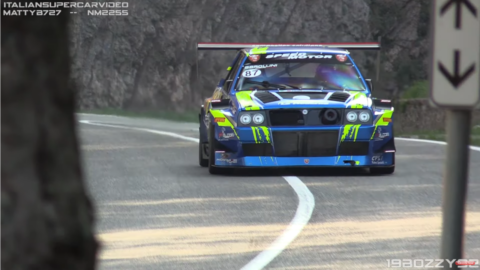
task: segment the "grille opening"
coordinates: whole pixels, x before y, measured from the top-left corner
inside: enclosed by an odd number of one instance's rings
[[[341,92],[334,92],[329,98],[329,100],[333,101],[344,102],[350,97],[350,95],[349,93]]]
[[[343,142],[340,144],[338,156],[361,156],[368,155],[369,153],[369,142]]]
[[[319,115],[321,122],[324,125],[334,125],[339,124],[341,120],[341,116],[340,112],[334,109],[325,109],[321,111]]]
[[[272,126],[300,126],[304,125],[304,118],[302,112],[298,110],[271,110],[269,113],[270,117],[270,121]]]
[[[280,100],[278,97],[267,91],[259,91],[255,93],[255,97],[256,97],[261,101],[264,103],[268,103]]]
[[[261,143],[259,144],[250,143],[246,144],[242,144],[243,151],[245,156],[273,156],[273,154],[272,147],[270,143]]]
[[[336,156],[338,137],[339,131],[316,131],[314,132],[309,132],[305,133],[304,138],[304,144],[305,148],[304,155],[308,157],[319,157],[332,156]]]
[[[273,141],[275,146],[275,156],[280,157],[294,157],[299,156],[298,134],[295,132],[274,132],[272,133],[273,137]]]

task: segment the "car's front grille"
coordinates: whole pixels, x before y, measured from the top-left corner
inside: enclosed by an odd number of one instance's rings
[[[299,143],[299,136],[297,132],[272,132],[273,141],[274,145],[275,156],[282,157],[295,157],[299,156],[300,151],[298,141]]]
[[[316,131],[294,132],[286,132],[278,131],[272,132],[274,146],[275,156],[280,157],[314,157],[335,156],[336,152],[339,130],[335,131]]]
[[[304,117],[301,111],[299,110],[270,110],[269,113],[270,120],[271,126],[302,126],[305,124],[304,121]]]
[[[335,156],[337,149],[338,137],[339,131],[316,131],[314,132],[308,132],[304,133],[304,145],[306,149],[304,149],[304,156],[310,157],[323,156]]]
[[[272,145],[269,143],[262,143],[258,144],[252,143],[248,143],[250,144],[243,144],[242,146],[244,155],[247,156],[273,156]]]
[[[369,153],[369,142],[342,142],[340,145],[338,155],[341,156],[359,156],[368,155]]]

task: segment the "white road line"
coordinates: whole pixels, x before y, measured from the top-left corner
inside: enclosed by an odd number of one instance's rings
[[[198,142],[199,140],[200,139],[185,136],[175,133],[156,130],[143,128],[138,128],[132,127],[122,126],[107,124],[92,122],[85,120],[80,120],[79,122],[81,123],[99,126],[109,127],[126,129],[146,132],[177,138],[189,141]]]
[[[255,258],[242,268],[242,270],[251,270],[262,269],[267,265],[285,249],[298,235],[309,221],[311,217],[315,204],[314,196],[313,195],[308,188],[298,177],[292,176],[282,176],[287,181],[297,194],[299,201],[296,213],[286,230],[265,250],[258,254]]]
[[[315,204],[314,196],[313,195],[308,188],[298,177],[292,176],[283,176],[283,177],[293,189],[296,193],[299,201],[295,216],[284,231],[268,248],[260,253],[252,260],[240,269],[245,270],[258,270],[262,269],[277,257],[302,231],[305,225],[307,225],[311,217]],[[81,120],[78,122],[86,124],[100,126],[117,128],[140,131],[173,137],[180,139],[197,142],[200,140],[196,138],[189,137],[174,133],[150,129],[121,126],[92,122],[85,120]]]
[[[435,144],[443,145],[447,145],[447,143],[443,141],[437,141],[431,140],[419,139],[407,138],[403,138],[395,137],[395,140],[401,140],[408,141],[419,142]],[[480,147],[469,145],[470,149],[476,151],[480,151]]]

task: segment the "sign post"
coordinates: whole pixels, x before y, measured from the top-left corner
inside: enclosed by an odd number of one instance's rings
[[[444,173],[443,200],[443,217],[441,245],[441,259],[463,259],[463,246],[465,215],[465,207],[468,177],[469,150],[472,110],[479,104],[480,96],[480,0],[432,0],[431,46],[430,81],[430,99],[436,105],[447,110],[446,126],[447,136],[447,149]],[[453,269],[459,268],[454,264]]]

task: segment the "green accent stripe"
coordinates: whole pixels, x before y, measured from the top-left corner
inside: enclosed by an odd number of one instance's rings
[[[375,124],[375,127],[371,137],[372,140],[374,137],[375,133],[379,126],[387,126],[392,122],[388,122],[384,121],[384,118],[389,118],[391,119],[393,115],[393,110],[385,110],[385,112],[380,116],[378,120]]]
[[[241,91],[236,94],[238,101],[243,108],[245,108],[245,110],[259,110],[261,109],[259,105],[258,105],[252,100],[251,95],[251,93],[254,91]]]
[[[268,143],[271,143],[270,137],[270,133],[268,128],[263,126],[261,127],[260,127],[263,131],[265,135],[266,139]]]
[[[255,127],[251,127],[255,142],[255,143],[259,143],[258,142],[256,134],[256,128]]]
[[[345,125],[343,128],[342,136],[341,137],[341,142],[342,142],[346,139],[352,139],[353,136],[354,141],[356,141],[359,129],[361,125],[359,124],[355,125]]]
[[[270,134],[269,128],[264,126],[261,126],[257,127],[251,127],[252,131],[255,141],[255,143],[263,143],[266,141],[269,143],[271,143]],[[262,133],[263,131],[263,135],[262,137]]]

